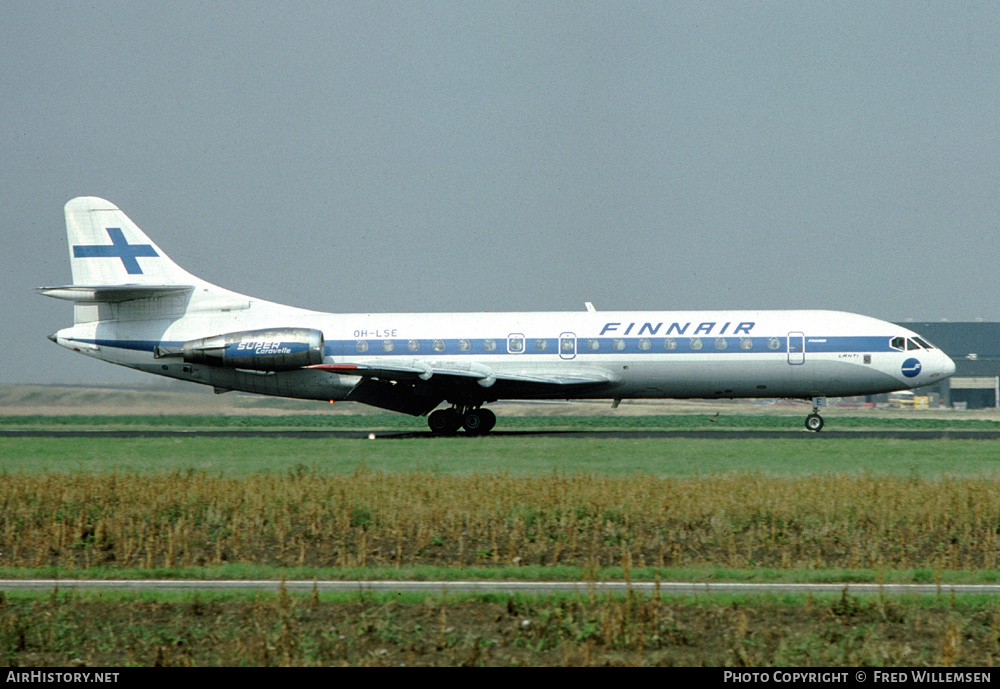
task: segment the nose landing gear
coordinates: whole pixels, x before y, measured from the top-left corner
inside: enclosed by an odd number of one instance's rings
[[[463,407],[456,406],[449,409],[442,409],[432,412],[428,418],[428,424],[433,434],[452,434],[457,432],[461,426],[468,435],[484,435],[491,431],[496,423],[497,417],[492,411],[483,408]]]

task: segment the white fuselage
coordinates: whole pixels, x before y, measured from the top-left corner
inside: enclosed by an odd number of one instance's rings
[[[59,332],[59,342],[108,361],[149,372],[222,388],[315,399],[345,399],[358,382],[358,377],[307,370],[261,373],[153,359],[153,347],[229,332],[278,327],[306,327],[321,330],[325,339],[323,363],[340,364],[467,362],[497,371],[558,373],[562,369],[600,372],[608,381],[572,389],[520,386],[516,397],[601,398],[712,398],[840,396],[874,394],[931,385],[954,372],[954,363],[939,349],[902,350],[889,346],[893,338],[913,338],[916,334],[895,324],[856,314],[825,311],[582,312],[406,314],[323,314],[251,300],[248,308],[221,313],[189,314],[175,320],[84,323]],[[918,372],[903,364],[912,358],[919,362]],[[483,397],[492,398],[489,388],[482,388]],[[495,397],[504,398],[502,384]]]

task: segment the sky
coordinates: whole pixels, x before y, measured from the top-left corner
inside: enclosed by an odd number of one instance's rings
[[[838,309],[895,321],[1000,320],[997,277],[1000,250],[1000,11],[988,2],[487,2],[101,2],[0,0],[0,219],[4,350],[0,358],[0,383],[139,383],[146,375],[70,353],[45,338],[73,321],[71,304],[35,294],[32,288],[70,283],[63,205],[77,195],[101,196],[115,203],[183,268],[215,284],[260,298],[329,312],[580,311],[589,300],[600,310]]]

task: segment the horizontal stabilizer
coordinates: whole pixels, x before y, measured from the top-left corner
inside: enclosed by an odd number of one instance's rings
[[[78,303],[111,303],[128,301],[138,299],[189,293],[195,288],[191,285],[153,285],[126,284],[122,285],[74,285],[54,287],[41,287],[35,289],[42,295]]]

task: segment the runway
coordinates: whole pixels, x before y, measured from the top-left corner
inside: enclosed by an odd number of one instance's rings
[[[0,580],[0,591],[103,590],[128,591],[253,591],[276,592],[282,585],[290,592],[311,593],[314,589],[321,592],[398,593],[452,594],[457,593],[487,593],[540,595],[553,594],[625,594],[630,591],[642,595],[801,594],[897,595],[927,596],[932,595],[1000,595],[1000,584],[973,585],[830,583],[633,582],[512,581],[384,581],[364,580],[342,581],[208,580],[90,580],[56,579],[25,579],[21,580]]]
[[[835,439],[974,440],[1000,440],[1000,430],[912,430],[902,429],[872,430],[826,430],[811,433],[803,428],[792,430],[641,430],[616,429],[608,430],[495,430],[488,435],[476,438],[505,437],[550,437],[557,438],[672,439],[693,438],[723,440],[774,439],[808,439],[818,442]],[[84,438],[101,439],[184,438],[361,439],[391,440],[443,438],[429,431],[369,430],[114,430],[47,429],[43,430],[0,430],[0,438]],[[456,433],[452,438],[469,437],[462,433]]]

